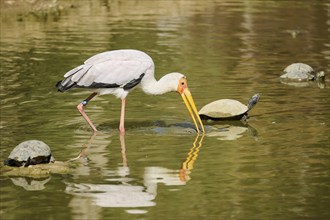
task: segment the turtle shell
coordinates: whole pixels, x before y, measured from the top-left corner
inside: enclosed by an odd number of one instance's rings
[[[210,103],[204,106],[199,112],[200,117],[203,119],[209,118],[216,119],[234,119],[242,117],[243,115],[247,113],[248,109],[248,107],[240,102],[236,100],[230,99],[222,99]]]
[[[293,63],[285,68],[283,72],[285,73],[279,77],[281,80],[294,81],[305,81],[314,80],[314,75],[311,74],[314,72],[314,71],[312,67],[306,64],[302,63]]]
[[[51,151],[48,145],[41,141],[35,140],[28,140],[30,141],[25,141],[16,146],[12,151],[9,156],[7,160],[5,160],[4,164],[10,166],[18,166],[18,167],[23,165],[26,166],[38,164],[43,163],[49,163],[49,162],[54,160],[51,155]]]

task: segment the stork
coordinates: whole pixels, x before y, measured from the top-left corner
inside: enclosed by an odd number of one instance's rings
[[[165,75],[157,81],[154,76],[155,65],[151,57],[142,51],[128,49],[117,50],[109,51],[97,54],[88,59],[81,65],[71,70],[64,75],[64,79],[58,82],[56,86],[61,93],[73,88],[84,88],[92,90],[92,94],[77,105],[77,109],[87,122],[94,132],[98,131],[95,126],[84,111],[84,108],[93,97],[100,95],[111,94],[122,100],[121,109],[120,122],[119,127],[120,133],[125,133],[124,121],[125,115],[126,98],[130,91],[139,86],[145,93],[153,95],[160,95],[169,92],[178,92],[181,96],[189,112],[196,127],[197,132],[204,132],[204,127],[200,118],[191,94],[188,88],[186,76],[177,72],[173,72]],[[201,125],[198,127],[197,121]]]

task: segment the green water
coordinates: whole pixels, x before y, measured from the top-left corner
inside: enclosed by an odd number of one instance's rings
[[[42,140],[50,146],[56,159],[62,161],[76,157],[83,148],[89,160],[81,160],[79,166],[69,175],[54,175],[40,180],[18,177],[12,178],[1,176],[0,219],[207,219],[328,219],[330,215],[329,177],[330,89],[329,3],[325,1],[249,1],[240,0],[214,1],[93,1],[73,1],[73,6],[56,13],[43,14],[6,12],[1,15],[1,92],[0,96],[1,104],[1,161],[7,157],[14,146],[25,140],[34,139]],[[75,106],[89,95],[89,91],[76,89],[66,93],[57,93],[55,85],[65,73],[96,53],[122,48],[132,48],[145,51],[154,59],[157,79],[169,72],[178,71],[187,75],[188,83],[198,109],[212,101],[223,98],[233,98],[245,103],[255,93],[261,93],[261,100],[251,112],[248,123],[205,122],[206,134],[200,137],[192,130],[193,124],[180,96],[176,93],[159,96],[150,96],[136,89],[127,97],[126,136],[120,136],[118,130],[121,101],[110,95],[95,97],[85,109],[99,131],[95,137]],[[324,70],[327,78],[325,85],[319,86],[315,83],[300,87],[282,84],[278,78],[286,66],[295,62],[307,63],[317,70]]]

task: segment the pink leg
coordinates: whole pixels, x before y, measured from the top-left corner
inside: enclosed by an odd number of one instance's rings
[[[120,133],[125,133],[124,122],[125,113],[126,99],[122,99],[121,114],[120,119],[120,123],[119,127]]]
[[[77,105],[77,108],[80,113],[84,118],[93,130],[94,132],[94,134],[97,130],[96,128],[91,121],[84,111],[83,107],[95,96],[98,94],[94,92],[95,93],[93,93],[85,100],[81,103]]]
[[[127,167],[127,160],[126,153],[125,138],[125,134],[123,133],[120,134],[120,140],[121,146],[122,152],[121,150],[122,156],[123,166],[126,167]]]

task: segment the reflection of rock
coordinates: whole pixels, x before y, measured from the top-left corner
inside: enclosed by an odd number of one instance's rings
[[[18,186],[23,187],[25,190],[30,191],[36,191],[45,189],[45,186],[44,186],[51,178],[52,177],[47,177],[49,178],[41,180],[39,179],[34,179],[19,177],[15,178],[10,178],[13,183],[14,184]]]

